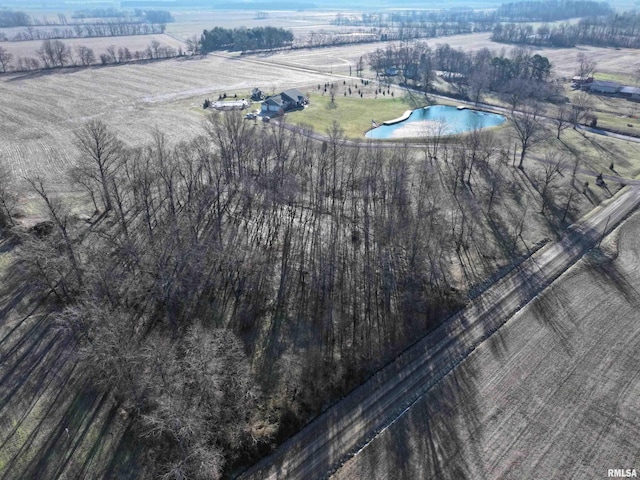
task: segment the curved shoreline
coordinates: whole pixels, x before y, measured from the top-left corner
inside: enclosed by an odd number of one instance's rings
[[[382,122],[381,125],[391,125],[399,123],[404,121],[410,117],[414,110],[406,110],[402,116],[392,120]],[[430,108],[428,107],[422,107],[425,108]]]

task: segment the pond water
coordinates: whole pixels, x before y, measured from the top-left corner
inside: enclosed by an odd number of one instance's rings
[[[438,135],[450,135],[462,133],[477,129],[500,125],[506,120],[504,116],[492,113],[441,105],[437,105],[414,110],[408,118],[397,123],[386,125],[381,125],[367,132],[365,136],[372,139],[410,138]]]

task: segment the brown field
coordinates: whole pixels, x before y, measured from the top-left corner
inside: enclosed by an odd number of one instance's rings
[[[216,26],[227,28],[233,28],[244,27],[248,28],[269,26],[283,28],[292,30],[295,36],[305,36],[312,31],[338,31],[342,28],[331,25],[331,21],[335,18],[336,12],[332,11],[321,12],[317,11],[309,12],[285,11],[269,11],[267,19],[256,19],[256,11],[216,11],[182,10],[171,12],[176,21],[167,25],[167,32],[181,38],[186,39],[193,35],[200,35],[204,29],[211,29]]]
[[[151,63],[63,70],[29,74],[13,74],[0,77],[0,114],[3,120],[0,126],[0,155],[11,160],[10,164],[17,176],[43,174],[58,180],[73,163],[75,150],[72,144],[74,130],[78,129],[88,119],[101,118],[129,144],[137,145],[150,138],[151,132],[157,128],[174,140],[185,139],[201,133],[202,116],[200,106],[204,99],[225,92],[247,92],[257,86],[269,93],[292,87],[303,88],[307,85],[327,80],[323,75],[299,71],[289,71],[282,66],[246,63],[210,55],[207,59],[190,60],[180,59]]]
[[[532,48],[534,52],[549,58],[553,66],[553,74],[557,77],[573,77],[576,66],[576,56],[578,52],[586,53],[597,62],[599,71],[617,74],[631,75],[640,68],[640,51],[632,49],[620,49],[581,46],[571,49]],[[268,61],[315,68],[322,68],[329,71],[332,65],[334,73],[348,73],[348,64],[354,65],[358,58],[378,48],[386,48],[387,43],[373,43],[311,50],[307,49],[293,51],[279,52],[269,56]],[[497,53],[504,49],[508,52],[513,46],[497,43],[490,40],[491,33],[478,33],[474,34],[459,35],[426,40],[432,48],[439,44],[447,43],[456,48],[461,48],[466,51],[487,48]]]
[[[637,354],[640,344],[640,294],[635,287],[640,280],[640,251],[637,237],[640,230],[640,216],[636,215],[603,243],[603,248],[591,252],[505,325],[391,425],[333,475],[334,480],[374,479],[457,478],[496,479],[534,478],[556,479],[575,478],[607,478],[607,470],[614,468],[640,468],[640,437],[638,433],[640,413],[640,358]]]

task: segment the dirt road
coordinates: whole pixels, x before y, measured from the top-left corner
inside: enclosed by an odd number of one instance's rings
[[[293,479],[326,478],[350,457],[399,418],[434,385],[453,369],[511,317],[593,247],[640,204],[640,188],[627,187],[604,205],[596,209],[570,228],[565,236],[558,242],[545,246],[471,302],[467,308],[444,322],[440,327],[419,341],[365,383],[312,422],[273,454],[239,477],[243,479]]]

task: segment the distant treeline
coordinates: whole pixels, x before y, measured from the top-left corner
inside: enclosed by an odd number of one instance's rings
[[[267,2],[261,1],[255,1],[237,2],[233,1],[217,2],[213,2],[210,0],[121,0],[120,5],[124,8],[145,8],[152,7],[175,8],[182,8],[205,7],[208,9],[243,10],[297,10],[313,8],[318,8],[318,4],[295,1],[279,0]]]
[[[165,24],[132,23],[115,21],[110,23],[88,25],[75,25],[74,27],[60,28],[57,27],[50,29],[41,30],[30,28],[18,33],[9,38],[0,31],[0,41],[23,41],[52,39],[63,39],[105,37],[128,36],[162,34],[166,28]]]
[[[92,19],[97,18],[131,18],[143,20],[149,23],[170,23],[175,21],[175,20],[169,11],[161,10],[153,10],[135,9],[132,11],[122,10],[111,8],[105,9],[88,9],[75,12],[71,17],[75,19],[83,19],[88,18]]]
[[[0,11],[0,28],[27,26],[31,24],[31,17],[23,12],[15,11]]]
[[[640,13],[635,11],[630,11],[619,14],[611,15],[607,17],[590,17],[582,19],[576,24],[563,24],[555,26],[543,25],[535,29],[531,24],[514,24],[496,25],[493,31],[492,40],[499,42],[542,46],[565,47],[572,47],[578,44],[609,47],[640,48]]]
[[[341,26],[365,26],[383,28],[409,28],[425,30],[443,29],[445,25],[454,26],[471,31],[488,31],[501,22],[507,21],[516,22],[545,21],[554,21],[587,16],[602,15],[609,15],[614,13],[609,4],[587,0],[546,0],[544,1],[525,1],[503,4],[495,11],[475,10],[468,8],[454,8],[436,11],[411,10],[387,13],[363,13],[359,15],[346,15],[339,12],[332,23]]]
[[[153,40],[145,49],[132,51],[126,47],[109,46],[104,53],[97,55],[94,50],[83,45],[76,45],[73,49],[60,40],[49,40],[44,40],[40,48],[36,50],[36,57],[15,57],[0,45],[0,72],[22,72],[78,66],[85,67],[95,65],[119,64],[137,61],[150,60],[157,60],[178,57],[184,54],[182,50],[161,44],[158,40]]]
[[[281,28],[269,27],[257,27],[249,29],[244,28],[228,29],[216,26],[213,30],[204,30],[201,39],[201,52],[206,53],[219,50],[267,50],[289,46],[293,41],[294,37],[292,32]]]
[[[80,25],[87,25],[89,22],[82,21],[89,18],[91,24],[96,25],[120,23],[135,24],[165,24],[175,21],[169,11],[157,10],[136,9],[132,11],[119,10],[110,8],[108,9],[98,9],[84,10],[73,13],[71,23],[64,14],[58,14],[53,21],[46,18],[42,20],[38,19],[20,11],[0,11],[0,28],[18,27],[25,26]],[[107,21],[97,21],[94,19],[110,19]]]
[[[585,0],[547,0],[543,1],[527,1],[508,3],[502,5],[497,9],[496,14],[498,18],[511,21],[522,21],[526,22],[539,21],[554,21],[580,17],[591,16],[610,15],[615,13],[608,3]]]

